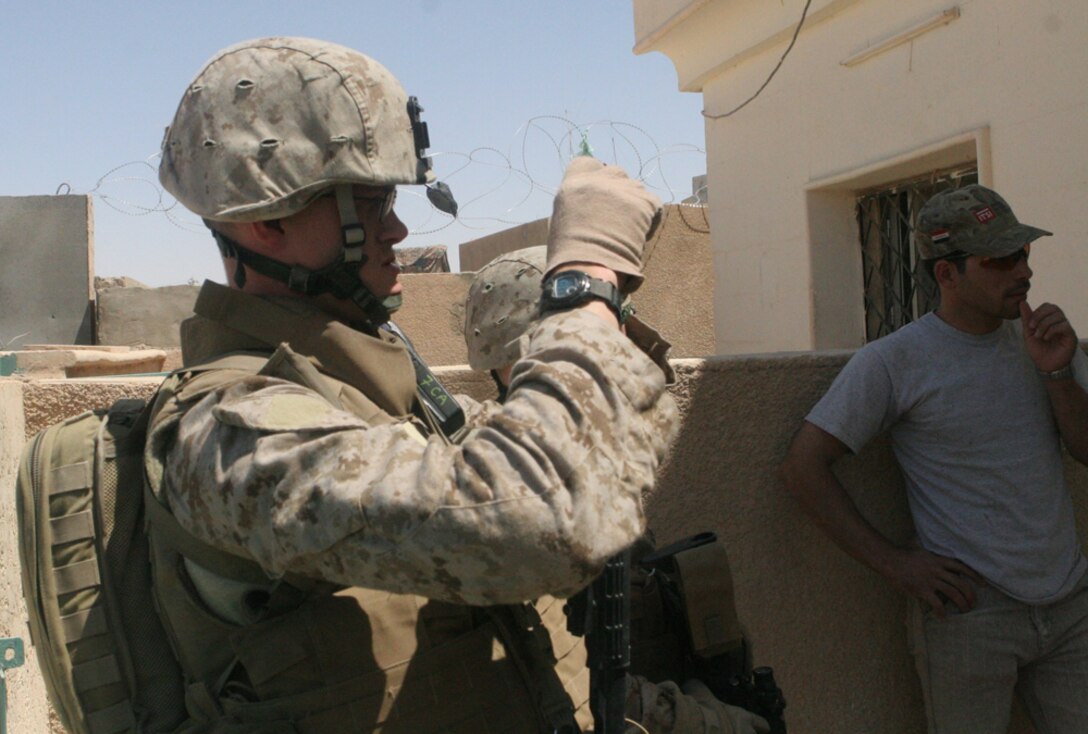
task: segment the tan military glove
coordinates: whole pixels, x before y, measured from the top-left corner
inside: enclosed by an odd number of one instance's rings
[[[617,166],[606,166],[594,158],[582,156],[574,159],[569,165],[554,201],[547,247],[546,273],[567,262],[585,262],[598,264],[628,276],[623,290],[630,293],[642,284],[642,259],[644,246],[660,221],[661,201]]]
[[[771,729],[764,719],[743,709],[725,704],[717,700],[703,683],[693,679],[684,684],[683,691],[671,681],[654,684],[642,677],[628,675],[627,718],[638,723],[648,734],[768,734]],[[636,727],[630,726],[628,733],[641,731]]]

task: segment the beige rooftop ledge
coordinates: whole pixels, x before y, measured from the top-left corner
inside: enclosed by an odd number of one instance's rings
[[[112,346],[50,345],[29,345],[19,351],[0,351],[0,377],[11,377],[33,379],[96,377],[111,375],[129,375],[162,372],[169,356],[167,350]]]

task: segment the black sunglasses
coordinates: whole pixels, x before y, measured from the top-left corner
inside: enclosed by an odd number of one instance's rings
[[[979,263],[981,267],[994,270],[1007,271],[1014,269],[1021,260],[1027,260],[1030,254],[1031,245],[1027,244],[1018,250],[1007,255],[998,257],[984,256],[980,256]],[[972,254],[961,251],[956,251],[947,255],[940,259],[957,260],[962,260],[972,256]]]

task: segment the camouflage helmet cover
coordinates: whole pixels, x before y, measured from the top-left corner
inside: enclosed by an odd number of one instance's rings
[[[163,138],[159,178],[165,189],[196,214],[213,221],[250,221],[274,219],[300,211],[322,192],[337,184],[391,185],[433,182],[428,159],[420,157],[406,92],[392,74],[378,62],[352,49],[315,39],[276,37],[244,42],[221,51],[205,65],[187,89]]]
[[[542,245],[513,251],[495,258],[478,271],[469,289],[466,300],[464,333],[468,351],[469,366],[477,370],[499,369],[517,361],[521,355],[518,341],[538,315],[543,275],[546,259],[546,247]]]

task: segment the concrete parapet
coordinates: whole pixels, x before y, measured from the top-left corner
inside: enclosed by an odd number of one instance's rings
[[[181,322],[192,314],[199,287],[188,285],[177,285],[154,288],[140,287],[114,287],[100,288],[97,292],[97,343],[109,345],[164,347],[179,346],[179,327]]]
[[[9,732],[49,732],[49,709],[46,692],[27,624],[28,618],[21,580],[18,534],[15,522],[15,484],[25,436],[23,413],[23,382],[0,378],[0,638],[19,638],[22,642],[24,653],[24,665],[8,670],[4,675],[7,688],[7,726]]]
[[[461,244],[458,249],[460,270],[464,272],[475,272],[499,255],[518,249],[546,244],[551,219],[543,218]]]
[[[30,345],[26,349],[14,352],[0,352],[0,376],[40,379],[69,377],[74,378],[159,372],[163,369],[167,359],[167,351],[160,349],[131,349],[127,347],[88,347],[61,345]]]
[[[925,729],[921,694],[907,647],[904,621],[907,602],[880,577],[847,556],[807,520],[776,479],[776,469],[797,426],[849,357],[850,351],[674,360],[678,380],[673,390],[682,413],[678,440],[660,471],[657,488],[645,499],[648,519],[660,545],[699,531],[715,531],[730,553],[738,610],[753,639],[756,664],[772,665],[789,702],[786,713],[791,733],[867,731],[883,734],[918,734]],[[904,542],[913,532],[899,474],[887,441],[880,438],[856,456],[846,457],[835,470],[867,519],[890,538]],[[1,394],[9,403],[24,399],[26,435],[81,410],[108,404],[118,397],[151,394],[157,379],[0,382]],[[447,366],[435,372],[456,393],[465,392],[480,400],[495,393],[488,376]],[[1088,469],[1067,459],[1066,470],[1083,539],[1088,531]],[[24,432],[5,417],[2,433],[11,456]],[[12,697],[25,700],[39,694],[23,687],[29,676],[24,671],[12,678]],[[15,566],[5,568],[7,588],[18,588]],[[1009,733],[1031,732],[1019,713]],[[11,473],[4,474],[0,497],[11,497]]]
[[[181,365],[174,350],[180,346],[179,329],[181,322],[192,315],[199,287],[183,285],[157,288],[133,287],[110,287],[98,291],[98,338],[101,345],[148,346],[167,349],[163,367],[144,371],[171,370]],[[404,306],[395,315],[395,321],[407,332],[422,356],[431,365],[465,364],[467,360],[463,337],[464,299],[472,276],[459,273],[407,273],[400,276],[404,286]]]
[[[656,235],[647,245],[645,255],[646,282],[632,297],[639,316],[657,329],[673,344],[672,357],[698,357],[714,353],[713,275],[705,208],[674,205],[666,207]],[[464,301],[474,273],[405,273],[401,277],[404,287],[403,307],[393,317],[411,339],[419,352],[431,366],[466,364],[467,355],[463,337]],[[127,287],[104,287],[98,291],[98,340],[99,344],[175,348],[179,346],[179,324],[192,313],[199,286],[170,286],[161,288]],[[541,220],[467,244],[485,245],[488,256],[479,266],[498,254],[522,247],[546,243],[548,220]],[[165,370],[177,366],[168,359]]]
[[[419,273],[402,275],[401,280],[404,286],[402,307],[392,318],[405,331],[424,360],[432,366],[441,365],[463,365],[467,363],[467,352],[463,334],[464,312],[464,302],[472,277],[471,273]]]

